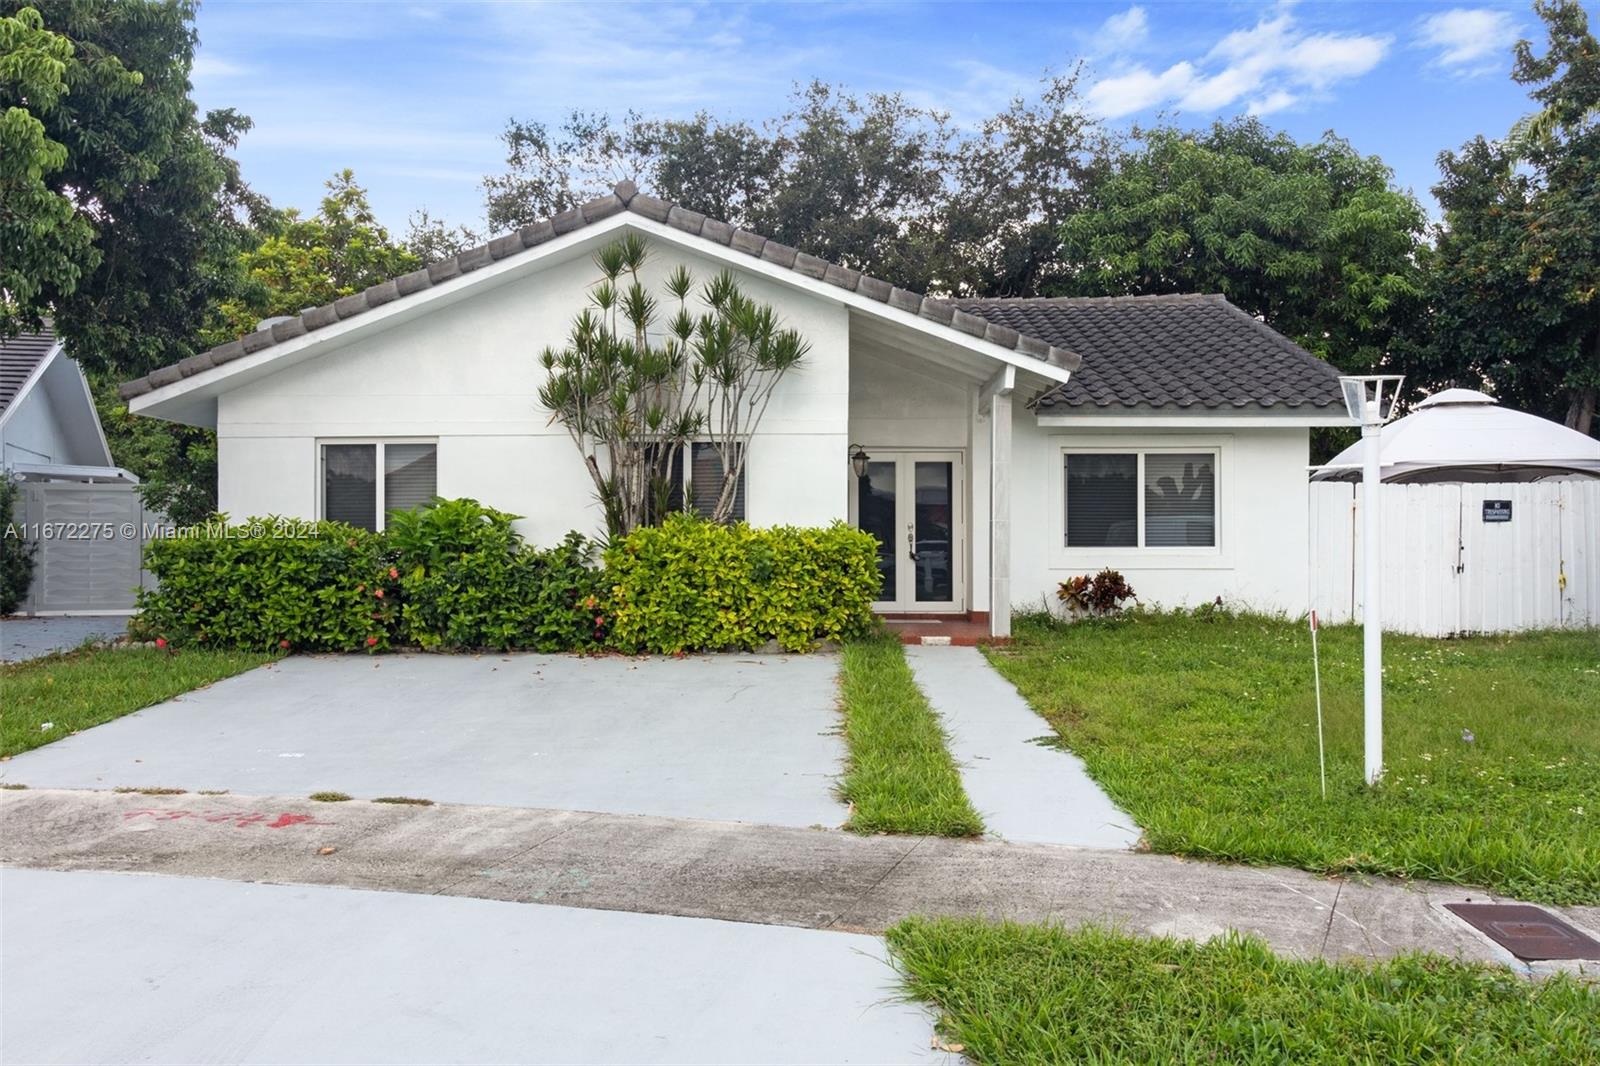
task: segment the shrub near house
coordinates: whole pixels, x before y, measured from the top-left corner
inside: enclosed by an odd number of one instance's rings
[[[469,500],[438,500],[414,513],[392,512],[385,532],[373,533],[337,523],[266,518],[231,527],[201,527],[147,546],[146,565],[159,582],[139,595],[140,613],[130,628],[137,637],[218,647],[320,651],[386,650],[399,645],[441,650],[486,648],[558,651],[610,647],[629,652],[664,652],[757,647],[772,640],[793,651],[864,632],[872,623],[871,603],[878,587],[874,538],[840,525],[821,530],[712,525],[688,515],[672,515],[662,527],[640,528],[612,545],[599,569],[593,544],[575,532],[551,550],[530,548],[512,528],[513,517]]]

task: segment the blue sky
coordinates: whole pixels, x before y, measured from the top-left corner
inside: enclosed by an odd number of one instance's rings
[[[807,4],[249,3],[212,0],[201,7],[194,92],[202,107],[236,106],[256,121],[238,151],[247,179],[279,205],[314,209],[328,174],[352,166],[385,224],[402,233],[411,210],[423,206],[453,223],[481,223],[480,177],[504,162],[498,134],[509,117],[555,121],[574,108],[677,116],[705,109],[726,117],[761,119],[780,113],[795,84],[819,78],[863,90],[896,91],[970,121],[992,113],[1017,93],[1033,93],[1043,72],[1085,63],[1085,103],[1116,128],[1165,116],[1186,126],[1251,112],[1305,140],[1332,128],[1364,152],[1379,154],[1430,207],[1436,155],[1479,132],[1498,135],[1531,106],[1508,76],[1510,45],[1521,35],[1540,40],[1538,21],[1525,3],[1126,3],[1018,4],[910,3]]]

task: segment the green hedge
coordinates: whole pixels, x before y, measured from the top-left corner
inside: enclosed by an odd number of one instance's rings
[[[594,545],[575,532],[551,550],[531,549],[512,528],[514,517],[468,500],[438,500],[414,513],[391,513],[385,533],[370,533],[337,523],[265,518],[230,527],[220,522],[148,544],[145,563],[159,584],[140,593],[134,635],[216,647],[320,651],[381,650],[397,647],[558,651],[607,647],[628,652],[662,653],[758,647],[771,641],[795,652],[865,632],[872,624],[871,604],[879,585],[874,538],[839,524],[825,529],[722,527],[685,515],[671,515],[663,527],[638,530],[606,551],[604,570],[596,566]]]
[[[639,528],[611,547],[604,555],[612,586],[611,644],[622,651],[663,653],[757,647],[773,640],[788,651],[808,650],[821,640],[840,640],[866,632],[873,622],[871,605],[881,584],[874,537],[839,523],[827,528],[719,526],[685,515],[672,515],[660,527]]]
[[[139,614],[130,627],[135,636],[219,647],[324,651],[383,650],[390,646],[395,632],[398,580],[381,536],[342,524],[266,517],[232,527],[221,522],[184,529],[175,536],[150,542],[145,549],[145,567],[159,579],[157,587],[139,592]]]
[[[544,551],[530,549],[512,527],[513,516],[465,500],[441,501],[415,512],[391,514],[385,535],[396,558],[402,596],[401,638],[424,648],[486,648],[559,651],[598,645],[604,637],[606,576],[590,565],[594,549],[583,536],[571,532],[560,546]]]

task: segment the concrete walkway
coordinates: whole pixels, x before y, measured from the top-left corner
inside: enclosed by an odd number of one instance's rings
[[[932,1019],[921,1009],[898,1001],[879,940],[799,929],[454,898],[129,875],[8,870],[0,872],[4,895],[3,1026],[0,1055],[6,1062],[160,1063],[682,1063],[860,1063],[957,1061],[931,1049]]]
[[[1089,776],[1080,758],[1039,740],[1053,736],[1051,728],[974,647],[909,646],[904,650],[918,684],[944,722],[951,739],[950,750],[961,768],[963,784],[990,833],[1007,840],[1107,848],[1132,847],[1141,835],[1133,819],[1119,808]]]
[[[1437,885],[1330,879],[1292,870],[1218,865],[1127,851],[909,837],[864,837],[842,832],[562,811],[448,806],[421,808],[365,803],[320,804],[288,797],[166,796],[60,791],[0,791],[0,864],[52,870],[132,871],[230,880],[329,885],[874,933],[911,914],[972,915],[1028,921],[1099,922],[1138,932],[1205,938],[1231,928],[1258,934],[1283,953],[1296,957],[1380,958],[1415,949],[1510,965],[1511,957],[1442,908],[1444,903],[1495,898],[1479,890]],[[1600,929],[1600,908],[1564,908],[1567,919],[1592,931]]]
[[[0,662],[17,662],[40,657],[59,651],[71,651],[89,640],[111,640],[121,636],[126,630],[127,616],[72,616],[68,617],[43,617],[11,618],[0,620]]]

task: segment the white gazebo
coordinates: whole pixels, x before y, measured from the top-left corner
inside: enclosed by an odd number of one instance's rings
[[[1600,478],[1600,441],[1546,419],[1501,407],[1486,393],[1454,387],[1432,395],[1417,405],[1412,413],[1382,428],[1380,446],[1381,480],[1388,483],[1496,483]],[[1361,480],[1362,445],[1358,442],[1312,472],[1313,480]]]

